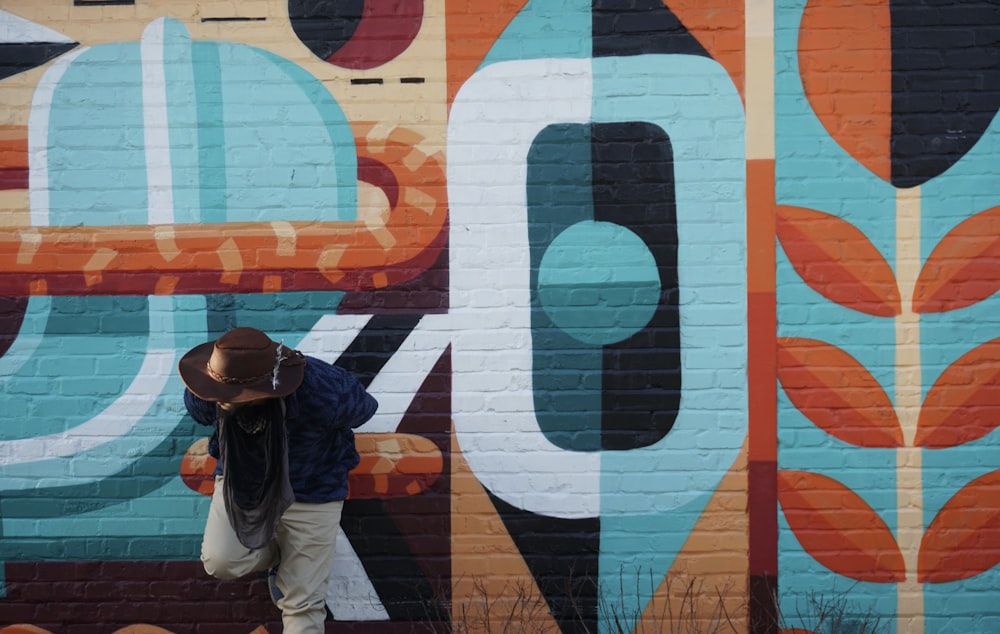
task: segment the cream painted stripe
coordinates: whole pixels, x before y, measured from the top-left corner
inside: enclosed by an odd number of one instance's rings
[[[746,53],[745,66],[745,93],[747,116],[746,149],[747,159],[774,159],[775,155],[774,38],[774,11],[773,0],[747,0],[745,6]]]
[[[897,587],[897,630],[909,634],[919,634],[924,631],[922,586],[917,580],[917,567],[920,542],[923,532],[922,458],[920,449],[913,446],[922,398],[922,376],[920,346],[919,316],[912,311],[912,298],[921,263],[920,245],[921,193],[918,188],[897,190],[896,205],[896,275],[902,307],[901,313],[895,320],[895,405],[902,429],[905,446],[897,451],[896,467],[897,481],[897,537],[906,567],[906,580]]]

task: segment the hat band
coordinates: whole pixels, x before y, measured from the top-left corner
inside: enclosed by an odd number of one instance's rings
[[[210,376],[217,381],[227,384],[248,384],[260,381],[271,376],[271,372],[265,373],[257,376],[244,378],[238,377],[230,377],[219,374],[212,368],[209,361],[205,365]]]

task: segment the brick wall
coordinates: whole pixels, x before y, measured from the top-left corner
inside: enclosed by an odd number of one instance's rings
[[[185,415],[176,363],[184,351],[237,325],[261,328],[288,345],[351,370],[380,401],[378,415],[357,431],[361,465],[352,473],[327,600],[329,632],[514,631],[608,632],[674,631],[695,621],[705,631],[772,633],[786,631],[993,632],[1000,628],[996,608],[995,293],[997,74],[991,56],[1000,35],[1000,11],[988,3],[732,2],[680,0],[401,0],[396,2],[5,0],[0,15],[0,412],[0,633],[276,633],[282,626],[260,577],[221,582],[206,576],[197,558],[212,484],[205,430]]]

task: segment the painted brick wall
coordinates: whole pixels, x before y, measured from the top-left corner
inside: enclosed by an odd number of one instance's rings
[[[303,0],[4,0],[0,19],[0,633],[278,633],[281,621],[260,577],[221,582],[207,576],[197,561],[215,465],[205,452],[208,432],[185,415],[175,363],[188,348],[245,324],[353,372],[380,401],[379,413],[356,434],[362,462],[352,474],[328,596],[327,632],[667,632],[672,631],[969,633],[1000,632],[997,604],[996,302],[996,129],[1000,10],[988,3],[672,0],[376,0],[326,3]]]

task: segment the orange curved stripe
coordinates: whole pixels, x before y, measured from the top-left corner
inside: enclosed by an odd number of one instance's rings
[[[829,134],[856,160],[887,182],[891,182],[891,162],[890,147],[892,112],[892,93],[891,22],[888,2],[851,3],[840,0],[809,0],[804,10],[799,32],[798,51],[799,71],[805,94],[815,113]]]
[[[443,475],[444,463],[442,452],[432,441],[417,435],[398,433],[359,433],[356,437],[357,450],[361,457],[361,462],[350,474],[350,490],[349,499],[379,499],[417,495],[431,487]]]
[[[399,433],[370,433],[360,432],[355,437],[356,447],[360,457],[360,463],[349,475],[349,499],[382,499],[417,495],[434,485],[441,477],[444,466],[444,460],[441,450],[432,442],[418,435]],[[202,438],[192,444],[182,460],[180,474],[183,482],[194,491],[210,497],[214,491],[214,473],[218,461],[207,454],[208,438]]]
[[[355,290],[377,288],[413,279],[435,260],[444,244],[447,207],[443,159],[439,154],[429,155],[415,147],[424,137],[403,129],[393,130],[387,138],[367,138],[373,127],[358,126],[358,153],[384,163],[395,175],[400,191],[398,202],[382,225],[343,222],[287,221],[244,223],[48,227],[6,227],[0,230],[0,295],[17,296],[32,294],[161,294],[219,292],[253,292],[283,290]]]

